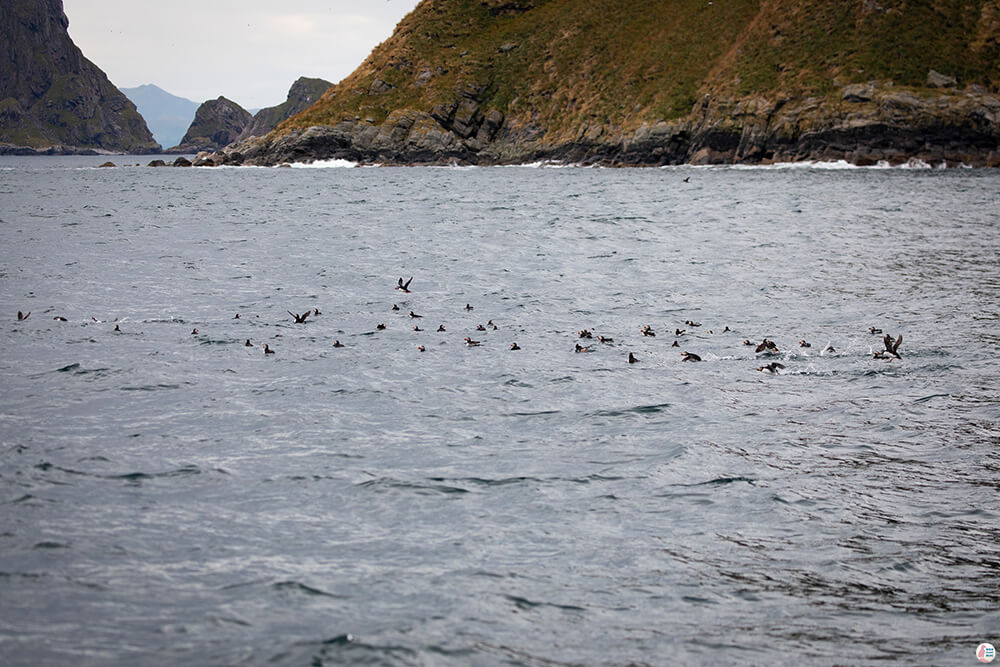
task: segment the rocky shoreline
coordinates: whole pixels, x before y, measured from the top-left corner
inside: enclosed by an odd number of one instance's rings
[[[843,160],[856,165],[901,164],[914,160],[936,165],[984,167],[1000,167],[1000,98],[975,85],[964,90],[896,87],[889,81],[845,86],[836,94],[825,97],[767,99],[758,95],[737,100],[718,100],[705,96],[684,119],[648,124],[627,131],[599,124],[583,124],[574,137],[556,136],[525,118],[509,117],[497,109],[482,109],[474,96],[457,94],[454,104],[426,111],[396,110],[377,126],[371,119],[349,119],[332,126],[317,126],[237,142],[207,157],[212,164],[274,166],[282,163],[340,159],[363,163],[419,165],[461,164],[476,165],[520,164],[547,161],[609,166],[655,166],[685,164],[764,164],[787,162]]]
[[[55,145],[43,147],[33,147],[10,144],[0,143],[0,156],[71,156],[75,155],[84,156],[109,156],[126,154],[120,151],[112,151],[88,147],[61,145]],[[138,152],[128,152],[132,155],[157,155],[163,153],[159,150],[149,150]]]

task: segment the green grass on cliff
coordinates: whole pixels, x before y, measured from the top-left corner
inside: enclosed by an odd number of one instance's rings
[[[469,85],[486,88],[480,98],[482,107],[500,109],[519,124],[534,124],[563,139],[584,132],[591,124],[626,129],[643,123],[684,117],[706,93],[718,97],[827,95],[850,83],[891,79],[898,85],[923,86],[930,68],[956,77],[962,86],[973,82],[995,90],[1000,82],[1000,10],[992,0],[623,0],[424,0],[352,75],[329,91],[321,102],[281,126],[285,129],[361,118],[380,123],[395,109],[426,111],[457,99],[458,91]]]

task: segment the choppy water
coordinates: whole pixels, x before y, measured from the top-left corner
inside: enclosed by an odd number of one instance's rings
[[[100,158],[4,159],[0,166],[0,648],[4,665],[278,665],[973,664],[977,643],[1000,640],[1000,364],[1000,175],[996,171],[761,169],[94,169]],[[784,371],[768,376],[745,339],[776,341]],[[899,361],[872,359],[882,342],[868,327],[903,335]],[[610,345],[577,338],[584,328],[615,339]],[[323,314],[296,325],[288,314],[313,308]],[[700,354],[702,363],[683,363],[680,351]],[[411,294],[392,289],[412,275]]]

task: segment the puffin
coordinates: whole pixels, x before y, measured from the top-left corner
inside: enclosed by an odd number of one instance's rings
[[[777,373],[779,369],[783,369],[786,367],[782,364],[777,362],[772,362],[764,366],[758,367],[756,370],[759,372],[768,372],[773,374]]]

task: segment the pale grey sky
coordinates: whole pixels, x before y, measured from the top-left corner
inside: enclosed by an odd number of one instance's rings
[[[248,109],[277,105],[284,101],[289,87],[299,76],[320,77],[335,83],[351,73],[377,45],[391,35],[397,23],[418,4],[417,0],[168,0],[63,0],[71,37],[86,57],[103,70],[117,87],[132,87],[152,83],[171,93],[199,103],[223,95]]]

